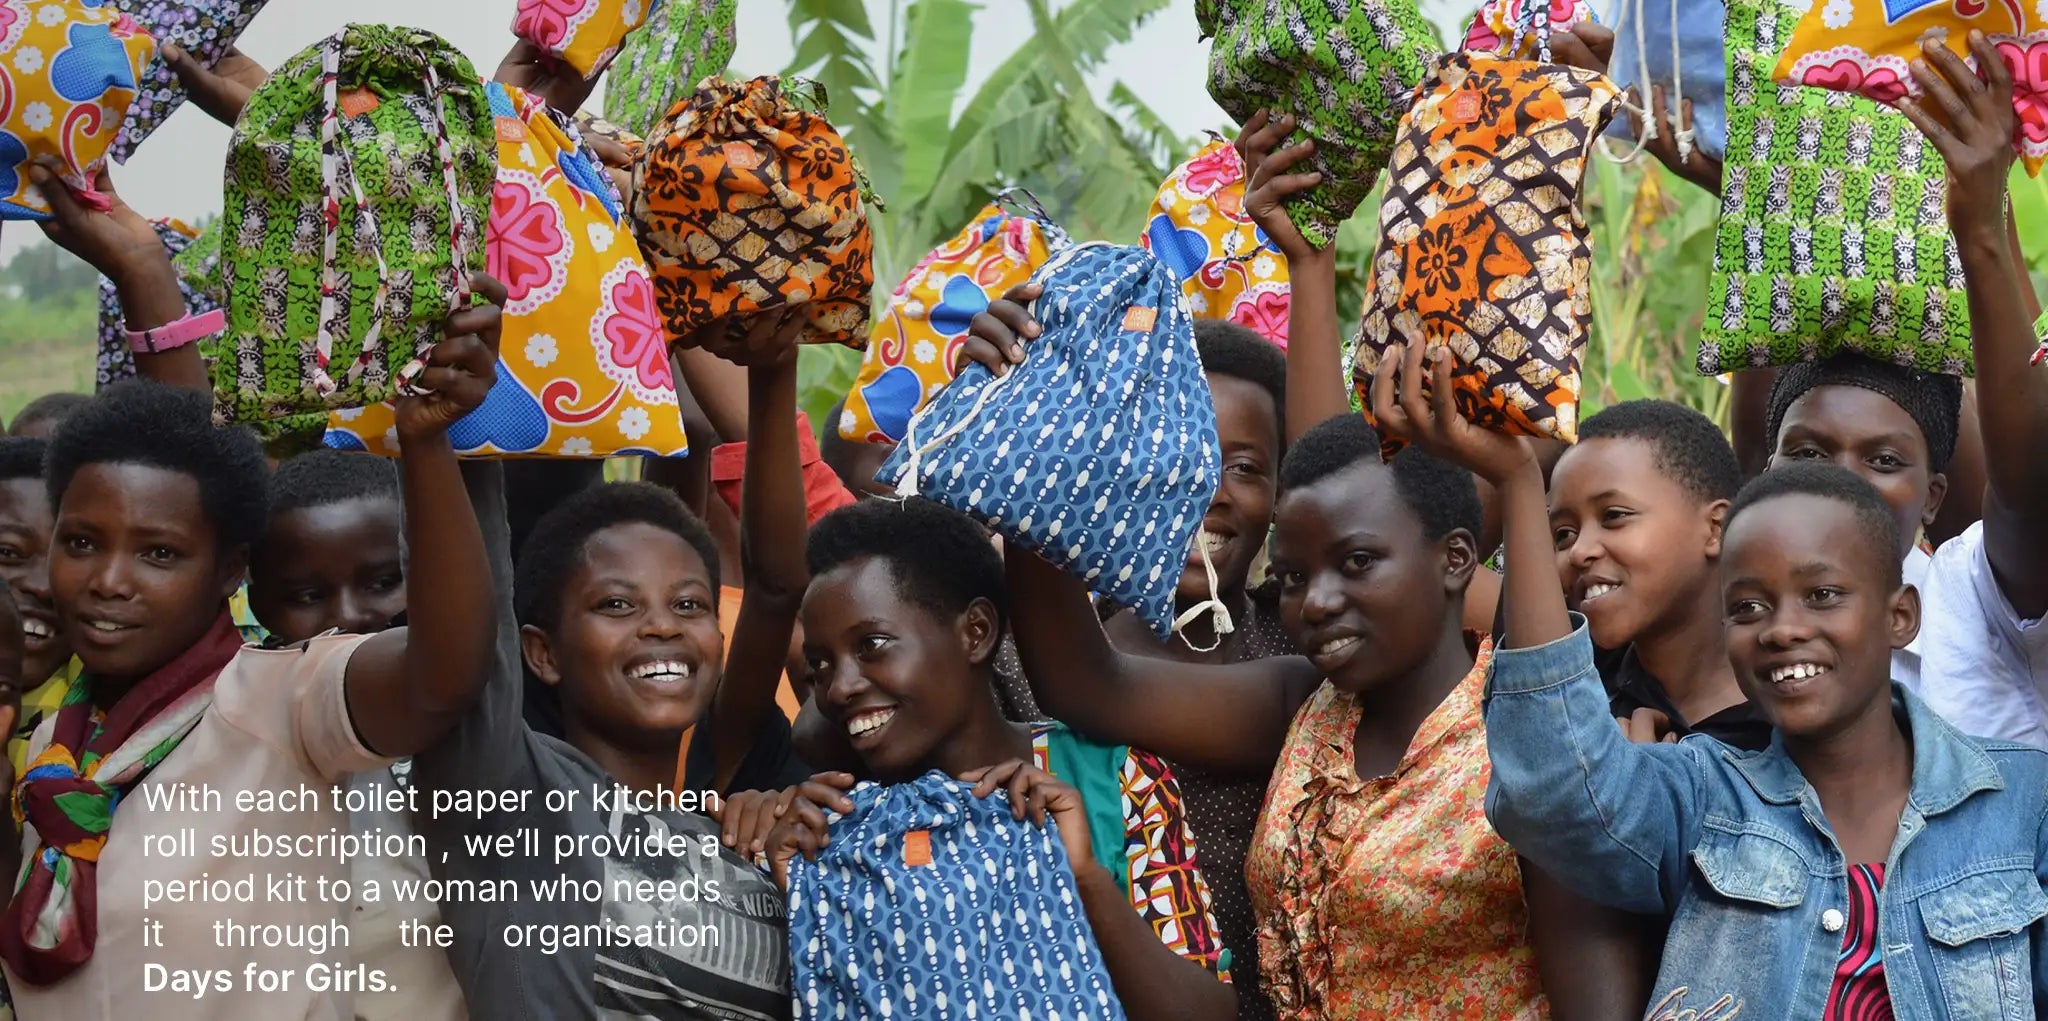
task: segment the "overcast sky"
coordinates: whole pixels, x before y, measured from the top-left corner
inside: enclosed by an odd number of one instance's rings
[[[440,33],[468,55],[482,74],[489,74],[510,44],[513,0],[271,0],[242,41],[243,50],[267,66],[275,66],[298,50],[351,22],[406,24]],[[1204,84],[1207,47],[1199,43],[1192,0],[1175,0],[1167,10],[1153,17],[1129,43],[1112,50],[1096,85],[1104,90],[1111,81],[1123,80],[1179,131],[1191,134],[1229,121],[1209,98]],[[125,199],[145,215],[192,217],[219,211],[223,160],[230,131],[188,105],[145,144],[127,166],[114,168],[115,183]],[[772,73],[783,69],[794,53],[785,4],[779,0],[741,0],[737,27],[738,47],[731,69],[740,74]],[[1022,0],[985,0],[977,17],[968,84],[970,90],[1032,34],[1030,19]],[[38,231],[25,223],[5,231],[5,257]],[[877,32],[882,33],[890,4],[886,0],[866,0]],[[1471,0],[1430,0],[1427,9],[1477,6]]]

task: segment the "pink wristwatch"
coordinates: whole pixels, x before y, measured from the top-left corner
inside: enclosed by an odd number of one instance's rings
[[[125,331],[132,352],[139,354],[158,354],[171,351],[220,332],[225,328],[225,312],[219,308],[210,311],[185,317],[164,325],[141,331]]]

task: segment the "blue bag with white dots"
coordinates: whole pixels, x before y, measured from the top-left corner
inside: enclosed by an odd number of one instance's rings
[[[788,894],[793,1003],[795,1020],[851,1018],[950,1021],[1028,1018],[1044,1021],[1123,1021],[1125,1016],[1085,913],[1056,827],[1015,820],[1006,797],[971,798],[971,787],[935,771],[909,783],[887,786],[863,782],[848,794],[855,810],[830,822],[830,842],[815,860],[792,859]]]
[[[1088,583],[1095,593],[1135,612],[1164,639],[1174,631],[1174,592],[1204,514],[1220,482],[1219,447],[1212,396],[1197,356],[1191,316],[1172,271],[1142,247],[1095,242],[1069,246],[1050,259],[1032,279],[1044,289],[1030,309],[1043,330],[1026,348],[1025,361],[1000,377],[972,363],[912,420],[904,439],[876,476],[905,496],[920,495],[961,511]],[[1216,612],[1219,634],[1230,626],[1214,601],[1184,613]]]

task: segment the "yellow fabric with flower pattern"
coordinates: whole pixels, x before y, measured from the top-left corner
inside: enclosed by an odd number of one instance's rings
[[[1771,76],[1778,82],[1863,95],[1881,104],[1892,104],[1922,91],[1910,71],[1910,62],[1920,57],[1923,38],[1938,38],[1976,68],[1967,41],[1972,29],[1984,33],[2014,78],[2014,102],[2019,118],[2014,145],[2029,173],[2038,176],[2048,157],[2048,3],[2041,0],[1814,0],[1792,31]]]
[[[1023,283],[1068,239],[1049,219],[1008,212],[1000,200],[983,208],[961,232],[925,256],[891,294],[881,317],[876,321],[858,374],[848,394],[837,427],[843,439],[861,442],[899,443],[912,416],[953,378],[954,361],[974,316],[1013,287]]]
[[[0,0],[0,219],[48,219],[49,207],[27,173],[32,162],[48,166],[87,203],[106,209],[106,199],[91,188],[93,177],[116,138],[145,68],[155,55],[156,43],[134,19],[114,6],[71,0]]]
[[[498,124],[499,163],[486,239],[487,271],[506,286],[497,381],[482,406],[450,428],[450,440],[462,457],[598,457],[629,454],[682,457],[687,450],[664,328],[656,308],[651,277],[632,237],[615,186],[591,153],[569,134],[539,98],[493,82],[486,91]],[[329,420],[327,446],[396,456],[397,444],[393,406],[386,404],[334,413]]]
[[[1162,185],[1149,214],[1141,245],[1155,253],[1180,282],[1191,312],[1197,318],[1226,320],[1248,327],[1284,349],[1287,343],[1291,291],[1286,260],[1245,209],[1247,176],[1242,157],[1232,142],[1212,135],[1212,140],[1173,172]]]

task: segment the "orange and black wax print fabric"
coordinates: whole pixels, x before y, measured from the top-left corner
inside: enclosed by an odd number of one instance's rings
[[[1402,120],[1389,166],[1388,190],[1380,209],[1380,243],[1372,262],[1353,366],[1354,386],[1364,393],[1390,345],[1419,343],[1448,347],[1456,357],[1452,377],[1460,412],[1483,427],[1516,434],[1576,440],[1581,361],[1590,313],[1590,250],[1577,204],[1590,148],[1617,108],[1618,89],[1602,75],[1554,64],[1457,53],[1446,56]]]
[[[824,89],[810,82],[769,76],[741,82],[712,77],[654,128],[634,172],[632,210],[637,236],[654,278],[656,301],[672,340],[685,342],[701,328],[723,317],[810,302],[809,322],[801,340],[865,347],[873,276],[868,204],[875,201],[849,148],[824,115]]]

